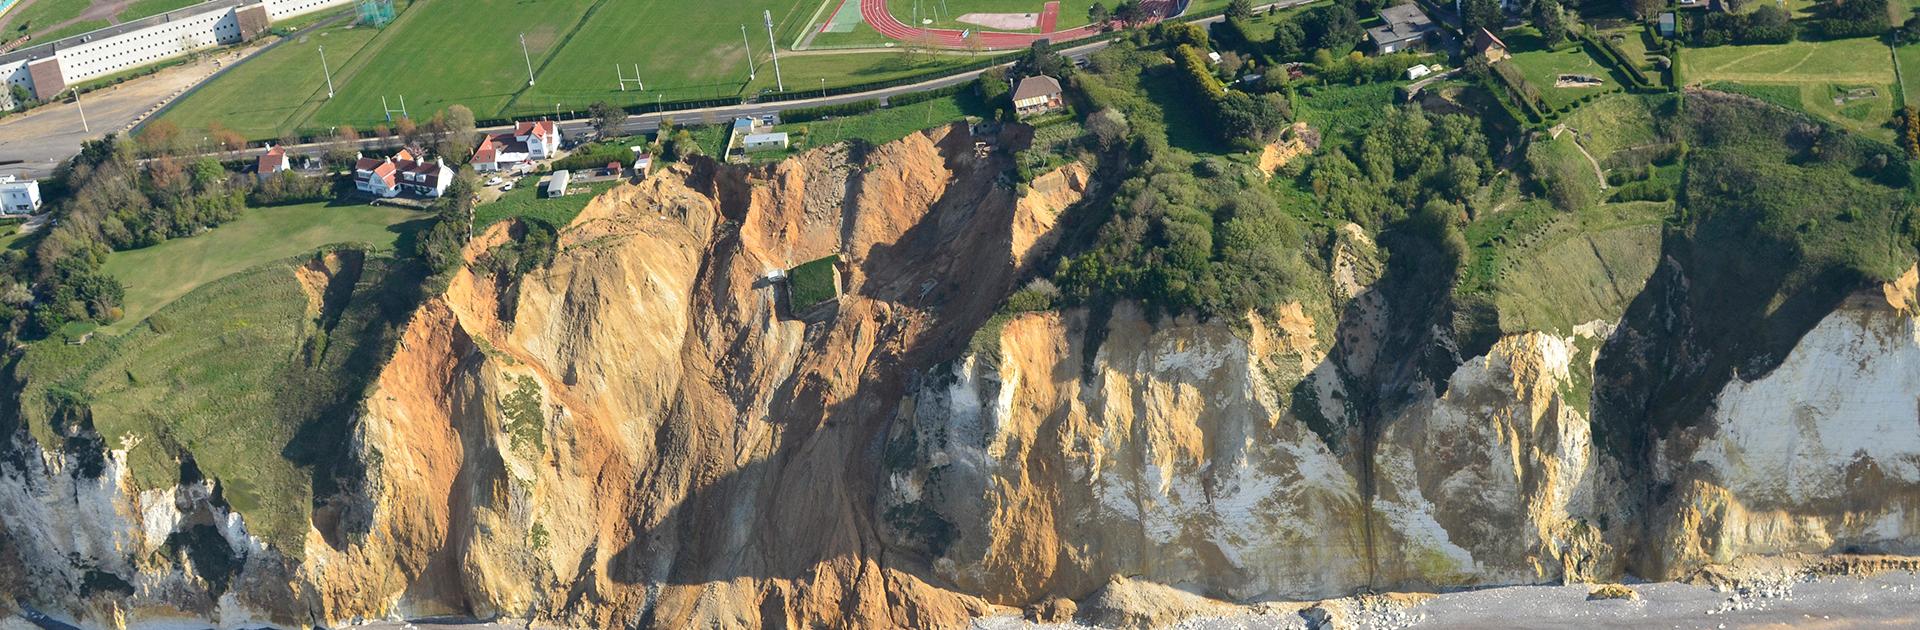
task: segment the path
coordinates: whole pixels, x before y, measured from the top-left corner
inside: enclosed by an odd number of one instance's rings
[[[1556,126],[1551,133],[1553,137],[1557,138],[1563,130],[1572,133],[1572,142],[1576,148],[1590,163],[1598,179],[1600,189],[1604,191],[1611,189],[1604,171],[1597,161],[1588,151],[1580,140],[1580,131],[1562,124]]]

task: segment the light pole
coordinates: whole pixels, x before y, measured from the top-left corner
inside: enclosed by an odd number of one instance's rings
[[[323,72],[325,76],[328,89],[328,99],[334,98],[335,92],[335,88],[330,76],[330,71],[324,53],[324,45],[318,47],[319,55],[323,65]]]
[[[523,56],[525,60],[529,78],[528,86],[535,85],[534,73],[530,59],[530,53],[525,42],[524,33],[519,34],[519,40],[523,50]]]
[[[742,23],[741,29],[743,40],[746,50],[746,61],[749,71],[749,78],[750,82],[757,78],[754,65],[751,58],[751,47],[746,28]]]
[[[763,10],[763,18],[768,33],[773,65],[776,73],[776,81],[777,87],[780,92],[784,92],[784,86],[778,61],[777,44],[774,38],[773,24],[770,10]]]

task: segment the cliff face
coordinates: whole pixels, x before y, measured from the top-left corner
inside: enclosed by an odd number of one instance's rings
[[[1840,304],[1767,373],[1727,383],[1698,424],[1659,436],[1649,467],[1602,444],[1621,421],[1595,418],[1596,364],[1620,336],[1617,320],[1508,336],[1429,375],[1394,378],[1447,335],[1399,332],[1414,304],[1382,278],[1380,252],[1357,226],[1343,228],[1332,250],[1330,294],[1236,321],[1150,320],[1132,306],[989,317],[1062,230],[1063,212],[1099,187],[1080,165],[1041,176],[1023,198],[999,181],[1006,157],[975,158],[966,128],[953,126],[866,151],[822,150],[755,171],[685,165],[603,195],[560,232],[553,262],[519,278],[476,263],[519,238],[517,226],[497,225],[469,247],[470,266],[415,313],[351,421],[342,487],[318,495],[301,549],[277,549],[248,534],[248,514],[213,497],[213,480],[142,492],[128,478],[125,444],[75,442],[47,452],[16,430],[0,478],[0,583],[30,606],[100,626],[177,618],[335,625],[363,618],[440,615],[524,617],[570,627],[953,627],[984,611],[1063,597],[1127,602],[1164,585],[1222,600],[1308,599],[1379,590],[1683,575],[1708,563],[1777,552],[1915,551],[1920,525],[1912,515],[1920,481],[1920,343],[1913,274]],[[841,255],[842,297],[796,315],[774,273],[830,254]],[[155,551],[183,540],[202,543],[183,555]]]

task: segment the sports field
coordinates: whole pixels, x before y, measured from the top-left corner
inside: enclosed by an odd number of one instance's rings
[[[1799,41],[1775,45],[1727,46],[1685,49],[1679,56],[1682,75],[1690,85],[1731,86],[1730,91],[1745,93],[1820,117],[1860,134],[1883,141],[1890,141],[1893,133],[1884,126],[1894,109],[1893,88],[1896,80],[1890,49],[1877,39],[1861,38],[1815,42]]]
[[[553,112],[578,113],[600,99],[620,106],[679,100],[738,97],[777,89],[761,11],[772,5],[776,37],[785,47],[797,39],[821,5],[820,0],[719,0],[695,4],[663,1],[567,0],[418,0],[402,8],[395,22],[381,29],[334,26],[283,44],[234,69],[185,98],[162,116],[189,131],[216,122],[256,140],[292,133],[320,133],[348,124],[363,130],[388,122],[382,104],[397,110],[404,96],[408,114],[418,122],[453,104],[464,104],[482,119]],[[965,64],[968,57],[900,53],[783,54],[780,65],[789,91],[806,91],[901,78]],[[336,96],[328,102],[317,49],[324,44],[332,73]],[[636,64],[645,89],[631,83],[622,92],[618,77],[634,78]],[[751,81],[747,64],[748,41],[756,64]],[[529,57],[537,80],[527,85]],[[523,57],[519,39],[524,32],[528,50]]]

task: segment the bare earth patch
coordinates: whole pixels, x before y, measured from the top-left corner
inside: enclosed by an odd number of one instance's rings
[[[976,25],[995,30],[1014,31],[1030,29],[1036,27],[1038,23],[1038,13],[967,13],[955,18],[959,22]]]

